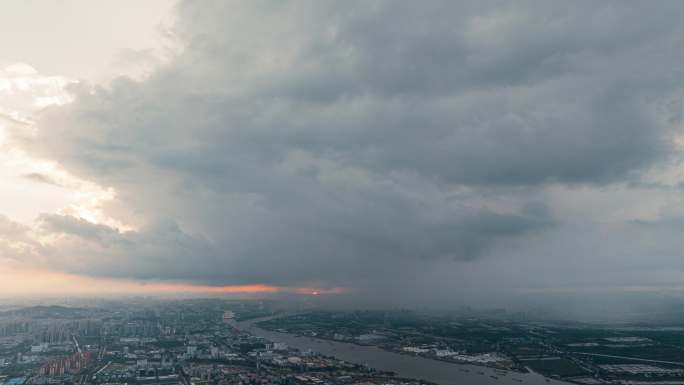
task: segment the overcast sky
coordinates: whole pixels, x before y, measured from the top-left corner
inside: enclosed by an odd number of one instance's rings
[[[684,2],[519,1],[180,1],[38,1],[10,0],[0,4],[0,141],[0,269],[17,273],[33,271],[105,282],[176,284],[183,288],[232,287],[321,288],[380,302],[462,304],[474,299],[496,303],[516,292],[519,297],[541,293],[682,293],[684,274],[682,132],[684,69]]]

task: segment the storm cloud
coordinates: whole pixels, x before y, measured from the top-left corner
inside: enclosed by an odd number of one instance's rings
[[[116,199],[104,206],[105,213],[132,228],[124,230],[63,215],[43,215],[39,230],[59,238],[55,260],[65,271],[104,276],[167,279],[216,284],[255,283],[360,287],[392,282],[431,271],[448,281],[486,265],[500,271],[518,263],[545,271],[553,270],[545,261],[559,259],[562,267],[578,258],[569,239],[588,239],[568,209],[578,190],[586,189],[598,200],[606,191],[640,183],[671,165],[679,151],[684,52],[682,3],[591,2],[405,1],[318,1],[272,2],[182,1],[173,32],[183,51],[144,80],[119,78],[106,87],[72,86],[75,102],[45,110],[31,132],[16,131],[12,139],[32,155],[55,160],[73,174],[116,191]],[[630,232],[622,228],[609,230],[606,262],[622,251],[621,242]],[[591,228],[603,222],[603,210],[581,219]]]

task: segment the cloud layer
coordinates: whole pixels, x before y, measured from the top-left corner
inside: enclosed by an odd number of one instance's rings
[[[677,160],[681,118],[683,5],[677,2],[647,4],[616,2],[580,3],[448,1],[270,2],[182,1],[174,32],[184,51],[142,81],[119,78],[106,88],[74,88],[75,102],[44,111],[31,135],[17,131],[13,141],[35,156],[55,160],[73,175],[116,190],[116,199],[102,207],[106,214],[134,229],[128,231],[70,216],[46,214],[39,219],[39,232],[56,240],[55,265],[68,272],[114,277],[168,279],[214,284],[310,285],[336,287],[394,287],[399,282],[427,280],[437,273],[443,281],[467,280],[463,272],[483,269],[506,270],[520,262],[535,272],[556,270],[579,258],[568,239],[588,239],[568,209],[579,189],[589,189],[587,205],[608,191],[642,183]],[[613,261],[627,232],[616,226],[605,236],[605,261]],[[613,212],[598,210],[581,220],[588,227],[600,227]]]

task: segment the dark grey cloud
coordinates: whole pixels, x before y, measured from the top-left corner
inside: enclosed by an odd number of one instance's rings
[[[0,215],[0,260],[5,266],[10,265],[21,265],[27,262],[32,263],[39,263],[50,259],[52,252],[50,248],[37,241],[30,227],[13,221],[5,216]]]
[[[180,7],[178,34],[186,46],[185,52],[168,68],[162,69],[141,85],[123,80],[80,103],[75,118],[94,124],[105,121],[107,126],[84,137],[81,129],[69,134],[51,130],[65,146],[77,146],[63,161],[92,162],[89,172],[100,171],[94,167],[125,169],[138,156],[141,161],[194,174],[232,174],[226,152],[243,161],[273,164],[294,149],[377,172],[411,172],[453,183],[526,184],[548,181],[595,182],[613,181],[662,157],[670,145],[668,128],[653,114],[659,102],[681,87],[681,74],[671,70],[682,58],[677,47],[681,7],[667,4],[654,9],[634,4],[556,6],[479,4],[460,2],[430,2],[418,5],[405,2],[349,3],[342,5],[309,2],[275,5],[267,2],[248,5],[184,3]],[[102,129],[135,139],[137,143],[121,143]]]
[[[165,278],[217,283],[257,282],[295,284],[365,285],[374,280],[386,282],[419,273],[421,266],[503,257],[510,246],[526,250],[525,242],[559,230],[558,210],[545,201],[544,188],[550,184],[603,186],[636,180],[675,152],[672,138],[679,132],[683,50],[681,46],[683,5],[664,1],[655,6],[628,2],[581,3],[448,1],[278,2],[183,1],[179,6],[175,34],[185,50],[142,82],[121,78],[106,88],[74,88],[77,98],[73,104],[47,110],[40,119],[36,137],[14,137],[31,153],[60,162],[70,172],[116,190],[118,199],[105,209],[115,218],[138,225],[138,229],[127,233],[67,217],[43,216],[43,230],[64,235],[64,253],[83,256],[78,263],[64,262],[67,270],[100,275]]]
[[[113,239],[120,238],[121,234],[119,231],[108,226],[102,225],[94,224],[83,219],[76,218],[72,216],[52,214],[42,214],[38,219],[41,229],[48,233],[58,233],[75,236],[81,238],[101,241],[107,238]]]
[[[35,182],[61,187],[63,187],[62,184],[61,184],[48,175],[40,173],[34,172],[35,173],[30,173],[23,175],[24,178]]]

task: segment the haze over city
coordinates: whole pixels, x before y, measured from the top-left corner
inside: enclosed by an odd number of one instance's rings
[[[631,311],[632,305],[681,299],[684,273],[682,141],[684,4],[677,1],[646,2],[354,1],[60,1],[10,0],[0,4],[0,290],[4,297],[184,293],[207,294],[228,293],[325,297],[326,301],[375,307],[403,306],[531,308],[562,302],[567,311],[584,306]]]

